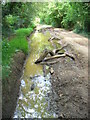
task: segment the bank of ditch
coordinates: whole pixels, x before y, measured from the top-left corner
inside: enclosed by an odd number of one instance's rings
[[[67,45],[64,50],[68,53],[73,54],[75,58],[75,60],[70,59],[67,57],[63,58],[59,58],[59,62],[50,66],[53,70],[53,74],[51,76],[51,80],[53,96],[52,100],[50,104],[51,108],[53,107],[53,108],[58,116],[60,116],[60,118],[88,118],[88,39],[84,37],[74,33],[71,31],[67,31],[63,29],[57,28],[50,28],[48,29],[44,29],[42,32],[45,34],[47,31],[50,32],[51,36],[51,38],[60,38],[57,40],[59,44],[61,44],[63,47],[66,43]],[[55,107],[53,103],[57,104],[56,105]],[[53,101],[55,102],[52,102]]]
[[[50,81],[52,86],[52,92],[48,97],[50,105],[50,110],[54,110],[58,117],[63,118],[87,118],[88,116],[88,68],[88,39],[79,35],[72,33],[74,32],[63,30],[65,29],[54,28],[50,27],[42,28],[42,26],[39,26],[37,31],[46,35],[46,33],[50,33],[51,37],[52,38],[60,38],[56,40],[58,44],[63,45],[67,44],[66,48],[64,50],[69,53],[73,54],[75,57],[75,61],[67,57],[63,58],[59,58],[59,62],[55,64],[51,65],[48,66],[53,69],[53,74],[52,72]],[[21,44],[18,45],[19,49],[15,49],[13,56],[10,58],[14,58],[13,59],[10,65],[11,66],[10,69],[12,72],[8,74],[8,76],[4,79],[3,77],[3,118],[9,118],[14,115],[13,114],[16,106],[17,99],[19,95],[19,90],[20,82],[21,84],[20,78],[22,74],[23,65],[26,58],[27,52],[28,54],[28,48],[27,50],[23,49],[20,49],[22,42],[21,43],[20,41]],[[21,42],[24,37],[25,42],[24,40],[22,47],[26,48],[25,47],[26,37],[28,35],[27,39],[29,40],[31,31],[25,32],[20,34],[20,29],[17,35],[20,39],[20,35],[21,37]],[[11,38],[10,42],[14,44],[13,40]],[[10,59],[5,55],[3,58],[7,57],[10,62]],[[28,45],[28,40],[27,42],[27,47]],[[52,42],[54,40],[50,41]],[[15,37],[14,40],[16,39]]]
[[[8,118],[12,117],[16,106],[17,100],[19,93],[19,88],[21,81],[20,83],[20,78],[22,74],[23,68],[24,63],[28,54],[29,49],[27,36],[31,34],[33,32],[34,28],[22,28],[20,29],[19,29],[15,31],[15,35],[9,38],[9,40],[3,40],[2,45],[2,96],[3,94],[2,99],[2,117],[4,118]]]

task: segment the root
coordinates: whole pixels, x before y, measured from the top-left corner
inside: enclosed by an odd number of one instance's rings
[[[63,48],[67,47],[67,44],[66,44],[59,49],[53,50],[56,52],[54,52],[50,50],[45,49],[43,53],[39,58],[39,60],[38,58],[35,62],[35,64],[43,64],[41,65],[46,64],[53,64],[58,62],[59,61],[48,62],[46,61],[51,60],[52,60],[56,58],[66,57],[67,56],[73,59],[74,60],[75,60],[75,56],[71,54],[66,52],[62,53],[59,53],[59,50],[60,52]],[[49,57],[47,57],[48,54],[52,55]]]
[[[56,63],[60,61],[58,60],[50,62],[40,62],[40,65],[51,65]]]
[[[63,49],[69,45],[67,44],[66,44],[60,48],[55,50],[55,54],[62,50]]]
[[[37,64],[43,61],[45,57],[49,54],[52,56],[54,56],[54,52],[50,50],[45,49],[43,53],[39,58],[39,59],[35,61],[35,64]]]
[[[60,55],[56,55],[49,57],[47,57],[43,60],[46,61],[51,60],[56,58],[65,57],[66,55],[67,54],[62,54]]]

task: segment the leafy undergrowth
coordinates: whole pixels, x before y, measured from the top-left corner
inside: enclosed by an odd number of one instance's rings
[[[90,32],[87,32],[83,30],[82,31],[78,29],[74,29],[73,32],[81,35],[82,36],[86,37],[90,39]]]
[[[7,76],[8,78],[8,76],[11,71],[10,72],[10,67],[11,59],[14,54],[15,53],[19,51],[23,51],[26,55],[28,52],[28,41],[26,40],[26,36],[30,34],[33,30],[33,28],[21,28],[15,31],[16,36],[14,37],[9,41],[5,39],[4,41],[3,39],[2,46],[2,75],[4,76],[2,76],[4,80]]]

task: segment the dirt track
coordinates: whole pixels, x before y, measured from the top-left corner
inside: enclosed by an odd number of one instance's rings
[[[57,112],[58,116],[62,116],[64,118],[87,118],[88,116],[88,39],[82,36],[76,34],[70,31],[62,30],[64,29],[52,28],[46,28],[44,29],[43,29],[39,32],[43,32],[44,34],[48,31],[49,31],[52,37],[57,37],[61,39],[57,41],[62,45],[62,46],[67,43],[68,45],[65,49],[67,52],[73,54],[75,57],[75,61],[74,61],[67,57],[63,58],[59,58],[60,61],[57,63],[51,66],[54,70],[54,72],[51,76],[51,81],[53,89],[53,97],[56,96],[57,96],[55,101],[54,102],[56,105],[55,108],[52,101],[51,106],[53,106],[53,109]],[[55,102],[56,100],[56,103]]]

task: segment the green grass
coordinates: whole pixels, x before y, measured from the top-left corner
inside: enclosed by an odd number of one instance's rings
[[[15,31],[16,36],[14,37],[9,41],[5,39],[4,41],[3,39],[2,46],[2,67],[3,65],[2,69],[2,73],[3,77],[2,75],[3,78],[9,77],[8,76],[10,72],[10,67],[11,59],[15,52],[17,52],[21,50],[26,54],[28,54],[28,43],[26,39],[26,36],[30,34],[33,30],[32,28],[22,28]]]

